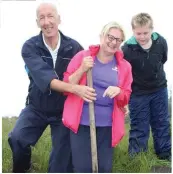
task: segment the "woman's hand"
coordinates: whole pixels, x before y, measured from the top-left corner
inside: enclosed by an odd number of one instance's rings
[[[122,110],[124,112],[125,116],[128,116],[130,111],[129,112],[129,108],[127,104],[126,106],[123,107]]]
[[[90,56],[86,57],[84,57],[81,65],[80,68],[83,72],[87,72],[88,70],[94,66],[94,62],[92,57]]]
[[[108,97],[113,98],[120,94],[121,89],[119,87],[113,86],[109,86],[105,91],[103,95],[103,97],[108,96]]]

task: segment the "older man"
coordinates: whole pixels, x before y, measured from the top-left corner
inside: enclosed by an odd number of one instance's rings
[[[13,155],[13,172],[21,173],[25,172],[30,168],[31,160],[31,150],[30,145],[34,146],[48,125],[50,125],[52,142],[52,151],[50,156],[48,173],[49,172],[53,173],[72,172],[70,165],[70,155],[71,157],[69,138],[69,130],[62,125],[62,114],[65,97],[63,96],[62,92],[66,92],[75,93],[86,101],[90,101],[95,100],[95,96],[94,89],[88,87],[69,84],[61,81],[67,66],[72,57],[78,52],[84,48],[76,41],[66,36],[61,31],[57,30],[60,23],[60,17],[55,6],[49,3],[42,3],[37,9],[37,25],[41,30],[40,34],[31,38],[24,43],[22,50],[22,56],[24,60],[30,81],[29,90],[26,107],[22,110],[20,115],[13,130],[9,135],[9,139],[8,139]]]

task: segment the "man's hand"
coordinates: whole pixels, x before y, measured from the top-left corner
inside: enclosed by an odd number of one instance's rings
[[[105,91],[103,95],[103,97],[107,96],[111,98],[112,98],[116,97],[120,92],[122,90],[118,87],[114,86],[109,86]]]
[[[88,102],[91,102],[96,100],[96,94],[94,89],[87,86],[77,85],[74,86],[74,91],[76,92],[73,92],[84,100]]]

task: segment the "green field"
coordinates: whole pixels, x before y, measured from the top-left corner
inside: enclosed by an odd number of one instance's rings
[[[153,143],[152,144],[152,139],[150,136],[149,143],[149,148],[148,153],[143,153],[139,155],[133,159],[129,159],[127,151],[128,147],[128,136],[129,126],[127,123],[126,128],[126,135],[121,142],[115,149],[114,152],[113,169],[113,173],[146,173],[151,171],[152,166],[172,166],[169,162],[161,160],[158,160],[154,154]],[[51,147],[50,131],[49,127],[48,127],[36,145],[33,149],[32,154],[32,165],[33,165],[31,170],[30,173],[46,173],[47,171],[49,154]],[[5,173],[10,173],[12,169],[12,158],[11,151],[7,142],[8,134],[12,129],[15,123],[16,119],[17,118],[2,118],[2,172]]]

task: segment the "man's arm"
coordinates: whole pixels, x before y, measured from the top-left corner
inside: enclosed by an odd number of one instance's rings
[[[47,91],[48,90],[52,89],[59,92],[68,92],[73,93],[79,96],[85,100],[86,101],[90,102],[94,100],[95,100],[95,90],[92,88],[87,87],[89,86],[82,86],[69,84],[65,82],[58,80],[58,77],[53,69],[45,62],[43,60],[38,53],[36,49],[32,43],[25,43],[22,49],[22,56],[27,67],[31,76],[38,87],[43,93]]]
[[[39,54],[33,43],[30,41],[28,41],[23,45],[22,50],[22,56],[30,75],[39,89],[44,93],[51,88],[49,87],[50,83],[53,79],[58,79],[58,77],[55,72],[52,68],[53,67],[49,66],[46,62],[45,63]]]
[[[56,90],[54,91],[66,92],[75,94],[82,98],[84,100],[88,102],[93,102],[91,101],[96,100],[96,96],[95,91],[94,89],[87,86],[83,86],[79,85],[71,84],[55,79],[51,81],[50,85],[51,89]]]
[[[76,86],[69,83],[64,82],[56,79],[53,79],[50,83],[50,88],[56,91],[61,92],[66,92],[75,93],[76,95]]]

